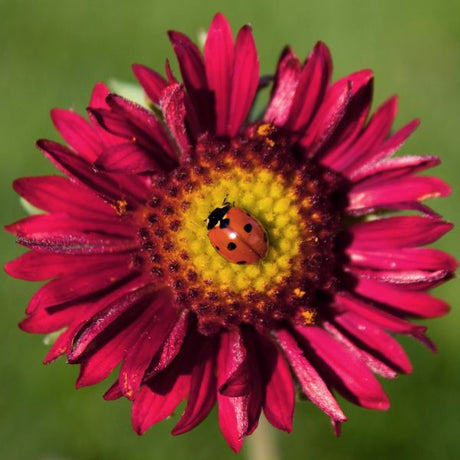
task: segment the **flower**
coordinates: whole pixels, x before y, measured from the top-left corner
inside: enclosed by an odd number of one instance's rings
[[[170,415],[183,399],[188,402],[172,434],[182,434],[199,424],[217,402],[220,428],[231,448],[238,452],[245,437],[255,431],[262,409],[270,424],[282,430],[291,431],[296,388],[330,417],[337,433],[346,419],[332,391],[365,408],[385,410],[390,404],[375,374],[388,378],[411,371],[410,361],[392,334],[409,334],[432,348],[424,327],[407,320],[445,315],[449,306],[426,292],[450,278],[457,264],[449,254],[425,246],[437,240],[452,227],[420,201],[449,194],[450,188],[438,178],[415,174],[440,163],[436,156],[392,156],[419,124],[417,119],[390,135],[396,111],[396,97],[389,99],[368,119],[372,96],[373,74],[366,69],[331,83],[332,64],[327,46],[319,42],[303,65],[289,47],[281,54],[268,103],[260,119],[251,116],[255,98],[272,79],[259,77],[259,63],[250,27],[244,25],[234,41],[228,21],[219,13],[212,21],[202,55],[190,39],[178,32],[168,33],[180,65],[182,84],[167,65],[167,78],[144,66],[134,65],[133,70],[147,97],[148,109],[109,91],[101,82],[95,86],[88,109],[89,121],[70,110],[53,109],[52,120],[68,146],[47,140],[37,141],[38,148],[66,175],[17,179],[13,187],[27,202],[44,211],[7,227],[29,251],[5,266],[10,275],[32,281],[47,281],[31,299],[21,329],[35,333],[61,332],[44,360],[49,362],[64,354],[70,363],[81,364],[77,387],[99,383],[121,364],[118,378],[104,396],[109,400],[124,396],[132,401],[132,423],[139,434]],[[267,235],[268,252],[255,255],[253,239],[238,231],[227,249],[254,256],[257,263],[232,263],[210,238],[205,218],[218,208],[219,241],[227,242],[226,226],[235,231],[236,220],[224,219],[232,209]]]

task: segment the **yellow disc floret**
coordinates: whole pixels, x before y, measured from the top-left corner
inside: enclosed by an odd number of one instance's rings
[[[300,239],[299,234],[302,224],[296,211],[296,198],[294,192],[284,182],[282,177],[266,169],[254,170],[248,175],[248,171],[233,167],[230,173],[211,173],[209,182],[185,195],[185,199],[191,204],[180,217],[183,224],[177,234],[178,243],[187,250],[191,263],[204,280],[235,291],[251,288],[257,291],[263,291],[277,279],[289,275],[289,271],[295,267],[295,260],[299,250]],[[222,205],[225,200],[233,206],[243,209],[260,221],[266,231],[269,239],[269,249],[266,257],[255,265],[238,265],[230,263],[217,253],[209,241],[205,222],[208,215],[216,208]]]

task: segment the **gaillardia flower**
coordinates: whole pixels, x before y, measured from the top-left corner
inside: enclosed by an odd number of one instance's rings
[[[120,364],[119,376],[104,396],[110,400],[124,396],[132,401],[132,423],[139,434],[170,415],[184,399],[187,404],[172,433],[181,435],[201,422],[217,402],[219,425],[226,440],[236,452],[256,427],[262,410],[272,426],[290,432],[297,390],[329,416],[337,433],[346,418],[334,396],[334,392],[365,408],[385,410],[390,404],[375,374],[388,378],[411,371],[410,361],[392,334],[408,334],[432,347],[423,327],[407,320],[445,315],[448,305],[426,292],[450,278],[456,265],[454,258],[438,250],[426,247],[452,228],[420,201],[449,194],[449,187],[438,178],[416,174],[439,163],[436,156],[392,156],[419,124],[417,119],[391,134],[397,98],[390,98],[369,117],[373,80],[370,70],[361,71],[331,83],[332,64],[328,48],[320,41],[303,64],[288,47],[282,53],[274,78],[260,78],[258,58],[250,27],[245,25],[234,40],[227,19],[218,13],[209,28],[203,54],[191,40],[179,32],[168,33],[180,65],[181,81],[166,65],[167,78],[140,64],[133,69],[146,94],[146,108],[109,91],[102,83],[96,84],[88,109],[89,121],[70,110],[53,109],[52,120],[68,146],[48,140],[38,140],[38,148],[66,175],[17,179],[13,186],[23,199],[45,212],[29,217],[7,227],[29,251],[5,267],[10,276],[35,281],[50,280],[31,298],[21,329],[35,333],[61,332],[45,359],[46,364],[61,355],[81,366],[77,387],[99,383]],[[251,113],[257,93],[272,82],[270,100],[258,119]]]

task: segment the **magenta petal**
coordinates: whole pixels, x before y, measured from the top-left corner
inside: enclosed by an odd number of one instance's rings
[[[59,176],[41,176],[37,177],[20,178],[14,181],[13,186],[15,191],[29,202],[38,208],[50,212],[63,212],[73,216],[77,216],[83,218],[110,218],[116,215],[116,211],[108,204],[103,201],[88,189],[70,181],[69,179]]]
[[[5,270],[10,276],[31,281],[42,281],[66,274],[84,274],[95,265],[108,265],[112,264],[123,265],[128,258],[124,255],[106,255],[102,261],[97,254],[93,257],[86,255],[81,256],[75,255],[72,256],[72,264],[69,264],[69,258],[65,255],[30,251],[5,265]]]
[[[376,325],[362,317],[351,312],[347,312],[334,317],[334,322],[342,327],[346,332],[352,336],[355,342],[361,347],[369,351],[376,357],[383,360],[399,372],[408,373],[412,372],[412,367],[406,354],[400,344],[391,336]]]
[[[188,393],[190,386],[190,375],[186,374],[177,374],[171,372],[167,373],[163,373],[156,377],[156,386],[155,391],[145,384],[134,401],[132,407],[132,424],[135,431],[140,435],[154,424],[159,422],[171,415],[179,403],[184,400]]]
[[[448,270],[438,270],[434,271],[422,270],[401,270],[397,271],[393,270],[376,270],[362,269],[351,266],[347,267],[347,271],[351,273],[356,277],[366,279],[375,280],[395,285],[404,286],[405,289],[418,291],[430,289],[438,285],[452,277],[452,273]]]
[[[190,127],[196,136],[203,132],[207,131],[214,132],[215,128],[214,96],[208,88],[206,73],[203,57],[197,46],[186,36],[180,32],[170,31],[168,34],[174,48],[180,66],[183,82],[190,100],[186,100],[187,114],[190,123]]]
[[[294,132],[302,132],[308,125],[320,102],[323,98],[330,81],[332,70],[332,63],[329,50],[324,43],[318,41],[298,77],[298,82],[293,99],[288,121],[284,127]]]
[[[351,87],[351,92],[350,99],[343,117],[323,153],[322,163],[334,169],[339,169],[336,164],[352,147],[353,143],[362,131],[363,127],[368,115],[372,99],[373,89],[373,78],[371,70],[365,70],[355,73],[343,78],[343,80],[350,83]],[[336,84],[341,84],[339,80]]]
[[[37,145],[48,158],[63,172],[70,177],[73,178],[92,189],[102,197],[109,202],[116,203],[124,194],[119,186],[109,176],[102,174],[95,174],[92,165],[83,159],[75,155],[67,148],[55,142],[46,140],[38,140]]]
[[[32,251],[29,251],[14,260],[7,263],[4,268],[9,275],[16,278],[32,281],[42,281],[53,278],[63,273],[67,264],[65,264],[66,259],[65,256],[54,254],[44,254]]]
[[[107,378],[110,374],[120,363],[127,348],[133,345],[137,333],[136,329],[127,328],[118,334],[115,339],[108,342],[98,347],[95,352],[84,356],[77,362],[80,364],[80,372],[75,387],[79,388],[96,384]]]
[[[71,338],[75,331],[75,327],[68,327],[65,331],[61,333],[49,350],[46,356],[43,361],[43,364],[48,364],[55,360],[61,356],[67,353],[69,346],[71,342]]]
[[[348,229],[354,239],[350,247],[350,251],[374,251],[380,251],[386,248],[393,248],[412,247],[429,244],[435,241],[452,229],[452,225],[439,219],[430,217],[408,216],[396,217],[385,218],[357,224]]]
[[[361,168],[355,170],[350,174],[350,178],[356,183],[366,181],[369,185],[377,182],[389,180],[408,175],[439,165],[440,161],[439,157],[433,156],[403,156],[392,158],[384,159],[373,163],[367,164]]]
[[[249,399],[249,395],[239,396],[225,396],[219,391],[217,392],[219,425],[223,435],[227,442],[234,451],[238,452],[242,445],[244,437],[247,435],[249,426],[248,405]],[[217,361],[217,379],[218,388],[222,388],[237,370],[240,365],[245,361],[246,351],[242,342],[242,338],[239,331],[229,331],[222,334]],[[231,349],[234,345],[235,349]]]
[[[100,142],[96,133],[88,121],[76,113],[70,110],[56,109],[51,110],[51,117],[54,124],[57,129],[61,134],[66,143],[76,151],[80,155],[88,161],[93,161],[96,159],[100,149]]]
[[[218,418],[221,431],[225,439],[229,445],[235,452],[239,452],[242,446],[245,435],[246,436],[248,429],[248,421],[247,406],[248,396],[232,397],[227,397],[217,392],[218,410]]]
[[[399,248],[397,249],[392,249],[376,251],[360,251],[352,250],[348,251],[351,264],[358,267],[367,268],[378,270],[447,270],[454,271],[457,266],[456,260],[448,254],[439,250],[428,248]]]
[[[69,305],[59,306],[48,308],[42,308],[28,309],[26,318],[20,322],[19,326],[21,330],[32,333],[48,334],[62,329],[77,322],[78,323],[84,315],[92,315],[97,310],[91,302],[82,300]]]
[[[136,174],[147,172],[161,171],[162,167],[156,163],[155,158],[151,153],[142,148],[134,142],[127,142],[108,147],[102,152],[95,163],[95,167],[99,170],[111,173]]]
[[[282,329],[276,332],[279,343],[283,350],[285,355],[298,379],[304,393],[311,401],[333,420],[337,422],[343,422],[347,420],[334,397],[326,384],[315,369],[307,359],[294,338],[287,330]]]
[[[270,339],[258,335],[259,357],[266,387],[263,407],[264,413],[267,419],[274,427],[287,432],[291,432],[295,405],[295,390],[291,373],[289,367],[282,355],[277,349]]]
[[[91,96],[90,100],[89,107],[97,109],[102,108],[109,108],[106,102],[106,98],[110,92],[107,87],[103,82],[98,82],[94,87]]]
[[[85,353],[77,357],[73,355],[75,348],[75,343],[81,330],[81,327],[74,337],[72,349],[68,354],[68,358],[71,363],[77,362],[81,364],[79,376],[77,382],[77,388],[95,384],[105,379],[122,360],[125,355],[127,350],[133,346],[141,331],[145,321],[149,321],[150,313],[148,307],[148,299],[143,299],[147,302],[142,306],[142,310],[132,305],[132,310],[121,317],[121,323],[116,321],[110,321],[104,325],[104,330],[90,346],[85,351]],[[117,291],[110,298],[116,298]],[[126,290],[126,286],[124,290],[120,290],[119,295]],[[96,317],[100,317],[104,316],[99,313]],[[103,321],[107,320],[106,316]]]
[[[136,341],[131,348],[127,352],[120,370],[119,376],[121,392],[129,399],[134,399],[139,389],[144,377],[144,375],[154,356],[161,347],[168,336],[176,320],[176,313],[175,309],[172,305],[172,299],[169,291],[161,291],[148,307],[148,315],[143,319],[144,325]]]
[[[241,333],[239,329],[221,333],[219,369],[219,392],[227,396],[241,396],[250,393],[249,382],[249,374],[247,356],[246,350]]]
[[[323,329],[319,327],[308,327],[296,327],[296,331],[300,333],[302,337],[306,339],[308,348],[316,355],[319,361],[318,365],[322,368],[339,392],[345,397],[355,403],[363,407],[378,410],[385,410],[389,408],[389,401],[381,386],[368,367],[352,354],[341,344],[334,339]]]
[[[208,414],[214,405],[216,398],[215,354],[214,347],[214,341],[210,340],[202,345],[201,350],[196,354],[196,362],[191,373],[190,390],[186,407],[183,415],[172,431],[172,435],[177,435],[182,434],[190,430],[200,423]]]
[[[282,127],[287,121],[290,114],[293,101],[298,83],[301,66],[299,61],[290,48],[286,48],[283,52],[280,58],[270,101],[266,110],[263,120]]]
[[[131,140],[134,136],[137,141],[144,145],[145,148],[149,148],[158,155],[157,162],[164,164],[165,168],[175,166],[177,155],[168,136],[160,122],[152,112],[135,103],[115,94],[109,94],[106,101],[112,110],[111,114],[114,125],[114,133],[126,137]],[[122,117],[116,120],[116,116]],[[115,130],[120,130],[119,134]],[[124,121],[125,126],[122,126]]]
[[[32,217],[7,227],[7,230],[17,234],[17,243],[39,252],[63,254],[74,254],[83,255],[102,254],[123,252],[132,250],[138,246],[138,242],[124,236],[108,235],[105,233],[92,231],[91,226],[86,225],[78,220],[74,220],[66,218],[60,218],[56,215],[44,215],[42,216],[33,216],[35,219],[32,225]]]
[[[229,133],[229,111],[232,88],[232,79],[234,59],[234,45],[231,27],[223,14],[219,13],[214,17],[209,29],[204,49],[207,80],[209,89],[213,90],[215,99],[216,133],[219,136],[227,136]]]
[[[159,101],[160,95],[163,90],[167,85],[167,81],[159,74],[153,70],[145,66],[138,64],[134,64],[132,67],[134,73],[137,79],[143,88],[146,94],[149,98],[154,104],[158,105]]]
[[[144,287],[125,294],[112,302],[105,308],[83,324],[73,339],[72,351],[69,356],[69,362],[76,362],[83,354],[94,339],[95,339],[117,320],[122,317],[125,313],[134,313],[136,309],[135,307],[141,303],[145,304],[149,304],[158,293],[151,293],[151,287]]]
[[[112,286],[130,274],[129,265],[129,258],[121,259],[111,261],[116,263],[110,265],[108,261],[88,267],[86,273],[82,276],[75,276],[74,274],[64,275],[42,286],[34,295],[30,301],[28,311],[32,312],[39,308],[46,308],[66,303],[89,295]]]
[[[250,392],[248,402],[248,424],[247,435],[250,435],[257,428],[265,396],[265,387],[258,354],[259,350],[256,336],[254,332],[248,329],[243,329],[244,340],[246,345],[248,362],[247,372],[250,383]]]
[[[103,399],[107,401],[111,401],[119,399],[124,396],[120,389],[118,378],[111,386],[103,395]]]
[[[389,366],[380,358],[380,359],[373,353],[363,349],[362,345],[356,343],[344,334],[330,322],[324,321],[322,325],[327,332],[339,343],[340,343],[353,355],[357,358],[375,374],[388,379],[394,379],[397,375],[397,371],[393,368]]]
[[[234,63],[228,122],[227,134],[232,137],[236,135],[247,116],[252,105],[257,89],[259,82],[259,63],[256,49],[252,33],[250,26],[245,25],[239,32],[236,40],[235,49],[235,59]]]
[[[426,331],[426,327],[411,323],[382,310],[371,304],[346,293],[341,293],[336,296],[336,301],[338,305],[346,311],[350,311],[363,317],[384,329],[392,332],[411,335],[415,337],[420,337]]]
[[[157,358],[154,366],[146,372],[145,379],[149,379],[168,367],[176,357],[181,349],[186,336],[189,324],[189,317],[190,315],[188,310],[184,310],[180,315],[171,332],[165,341],[162,349]]]
[[[35,236],[39,238],[43,238],[62,235],[64,237],[67,231],[70,235],[74,233],[87,233],[89,241],[93,234],[99,233],[107,233],[109,239],[123,238],[128,240],[134,237],[135,231],[133,227],[127,222],[125,226],[120,225],[118,221],[113,218],[103,219],[92,219],[88,218],[84,220],[68,216],[64,213],[55,213],[51,214],[39,214],[27,217],[15,223],[9,225],[4,228],[11,233],[17,233],[19,237],[31,238]]]
[[[185,124],[186,112],[184,102],[184,91],[182,85],[176,83],[167,87],[162,94],[160,102],[165,121],[182,153],[183,154],[187,154],[191,148],[190,141]]]
[[[399,311],[403,314],[417,316],[415,317],[429,318],[441,316],[447,313],[449,310],[447,303],[434,297],[426,292],[412,291],[385,283],[367,279],[360,279],[357,286],[355,288],[355,292],[373,301],[387,305]]]
[[[337,156],[334,161],[334,168],[344,172],[347,176],[352,176],[356,170],[366,164],[366,155],[373,150],[383,142],[389,133],[397,112],[397,97],[392,97],[384,103],[377,109],[372,117],[356,139],[352,145],[348,145],[346,149],[342,149],[340,156]]]
[[[184,84],[189,91],[195,91],[203,88],[207,88],[206,72],[202,55],[197,46],[185,35],[179,32],[169,30],[168,35],[173,46],[179,63]]]
[[[389,157],[395,153],[402,146],[409,136],[413,133],[420,123],[418,119],[416,119],[406,125],[382,143],[369,151],[364,155],[362,157],[359,164],[364,165],[373,163]]]
[[[314,156],[326,142],[330,139],[345,113],[352,93],[352,87],[350,82],[343,79],[331,86],[327,92],[325,98],[312,121],[308,129],[299,141],[300,145],[304,148],[308,156]]]
[[[377,208],[384,209],[388,206],[394,203],[409,203],[421,201],[431,198],[448,196],[452,189],[443,181],[436,177],[418,176],[407,176],[391,180],[370,183],[363,181],[352,188],[349,194],[349,202],[348,211],[355,213],[364,213]]]

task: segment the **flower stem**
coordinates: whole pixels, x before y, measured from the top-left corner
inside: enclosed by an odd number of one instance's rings
[[[275,430],[271,426],[265,418],[261,415],[258,427],[252,435],[247,438],[246,445],[246,455],[249,460],[280,460],[279,454]]]

